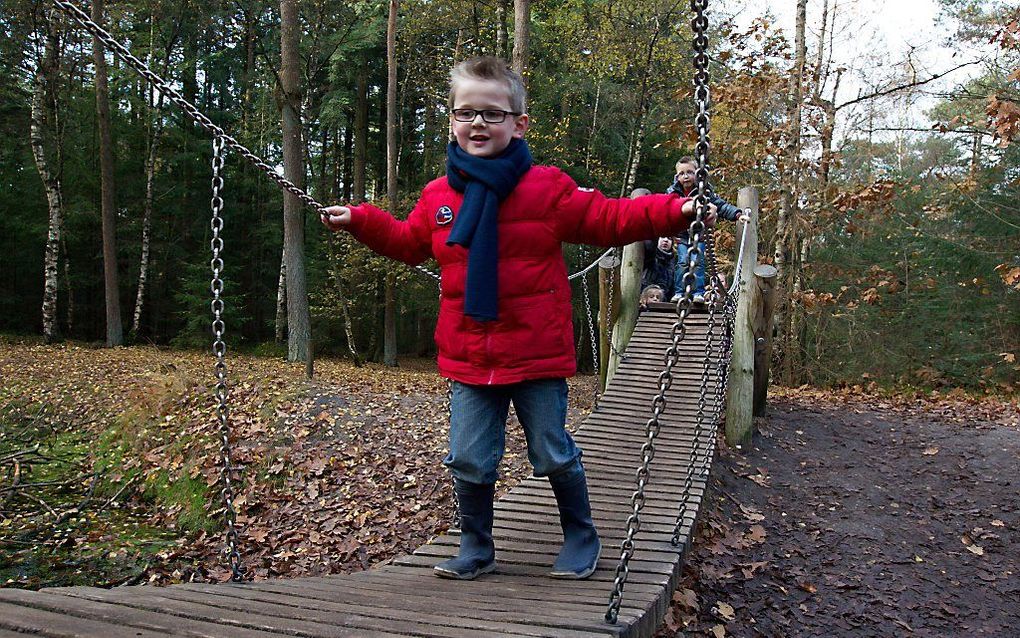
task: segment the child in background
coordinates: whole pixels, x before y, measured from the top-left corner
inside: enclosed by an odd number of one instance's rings
[[[666,297],[664,290],[659,285],[650,285],[643,289],[639,301],[640,312],[646,310],[648,303],[663,302]]]
[[[593,574],[602,548],[593,522],[581,452],[566,429],[567,378],[576,372],[570,288],[561,243],[569,242],[611,246],[682,232],[694,215],[692,202],[674,195],[650,195],[635,199],[610,199],[590,188],[580,188],[563,171],[550,166],[534,166],[524,135],[529,125],[523,79],[498,58],[484,57],[463,61],[452,68],[449,101],[453,139],[447,149],[447,174],[429,183],[405,222],[369,204],[331,207],[322,220],[333,231],[344,229],[378,253],[414,265],[434,256],[441,268],[441,301],[435,334],[440,374],[452,380],[450,451],[444,462],[452,471],[461,514],[459,556],[436,565],[435,574],[444,578],[471,579],[496,569],[492,532],[494,487],[505,444],[505,421],[512,401],[524,430],[535,476],[548,477],[557,502],[564,542],[550,573],[552,577],[579,579]]]
[[[652,285],[658,286],[664,293],[666,299],[671,297],[674,287],[675,272],[677,265],[677,254],[674,249],[674,240],[669,237],[661,237],[656,240],[644,240],[644,260],[641,281],[642,290]]]
[[[696,194],[696,177],[697,161],[692,157],[686,156],[679,159],[675,165],[676,171],[673,183],[665,192],[692,199]],[[677,301],[683,293],[683,278],[686,271],[686,255],[691,246],[691,239],[686,229],[676,237],[678,258],[678,265],[675,271],[672,301]],[[729,221],[748,221],[740,208],[727,202],[709,189],[708,196],[709,205],[715,207],[717,215]],[[695,286],[692,299],[695,303],[705,303],[706,280],[704,259],[700,257],[704,255],[704,242],[698,242],[699,251],[695,266]]]

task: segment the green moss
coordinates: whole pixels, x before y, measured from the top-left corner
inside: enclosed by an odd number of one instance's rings
[[[186,471],[175,477],[165,470],[161,470],[147,480],[143,496],[164,510],[173,509],[178,511],[177,522],[179,529],[185,532],[214,531],[218,525],[218,521],[209,517],[206,512],[206,505],[209,501],[209,491],[203,479],[189,477]]]

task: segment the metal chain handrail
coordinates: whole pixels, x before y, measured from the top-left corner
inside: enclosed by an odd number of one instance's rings
[[[153,87],[164,95],[202,128],[214,137],[219,137],[224,140],[225,146],[237,152],[277,184],[282,189],[297,197],[304,204],[314,209],[322,217],[327,215],[325,206],[310,196],[302,189],[285,178],[266,162],[257,156],[218,126],[195,106],[189,102],[175,89],[137,58],[101,26],[93,21],[89,15],[67,0],[53,0],[54,5],[63,11],[97,38],[125,63],[150,82]],[[415,269],[434,279],[439,280],[439,275],[418,264]]]
[[[666,406],[666,394],[674,381],[672,371],[680,357],[680,344],[686,336],[686,321],[693,307],[693,293],[698,245],[704,234],[708,208],[707,194],[709,137],[710,120],[708,110],[709,93],[708,82],[707,32],[708,22],[706,13],[708,0],[690,0],[693,14],[692,27],[694,38],[695,99],[698,109],[695,121],[698,133],[698,142],[696,147],[697,169],[697,193],[695,199],[695,218],[688,231],[692,241],[686,256],[682,295],[677,304],[677,319],[671,330],[671,346],[665,351],[665,368],[659,376],[659,390],[652,402],[652,416],[646,424],[645,436],[646,440],[641,449],[641,464],[635,472],[637,487],[631,498],[632,513],[627,520],[627,528],[605,616],[605,621],[615,624],[618,620],[625,585],[629,575],[629,563],[634,553],[634,538],[640,528],[640,514],[646,500],[645,491],[649,476],[650,466],[655,454],[655,440],[661,427],[659,419]],[[696,425],[695,440],[699,440],[701,434]],[[702,395],[706,391],[702,385]]]
[[[221,135],[213,139],[212,147],[211,244],[212,257],[210,263],[212,274],[210,288],[213,296],[211,307],[213,317],[212,330],[214,336],[213,351],[216,358],[215,369],[216,381],[214,395],[217,402],[216,413],[219,424],[221,464],[221,493],[224,506],[224,520],[227,530],[225,552],[229,561],[232,581],[241,581],[245,575],[237,545],[238,535],[236,524],[237,515],[233,503],[233,473],[236,469],[232,462],[229,418],[227,401],[228,393],[227,385],[226,346],[224,339],[225,325],[222,316],[224,305],[222,295],[224,287],[221,275],[224,264],[221,254],[224,246],[221,234],[224,224],[222,213],[224,203],[221,194],[224,184],[222,175],[225,140]]]
[[[587,277],[583,277],[581,280],[585,310],[591,344],[593,367],[596,376],[600,375],[599,345],[599,341],[594,327],[594,323]],[[600,395],[599,384],[595,383],[595,400],[597,404]]]
[[[585,275],[597,266],[602,259],[612,254],[615,248],[609,248],[586,267],[568,276],[568,281],[571,281]]]

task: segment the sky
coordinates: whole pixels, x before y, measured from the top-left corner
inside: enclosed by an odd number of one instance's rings
[[[938,0],[829,0],[830,11],[837,11],[835,60],[849,68],[842,82],[837,102],[851,99],[863,92],[870,92],[869,84],[895,70],[911,68],[918,78],[926,78],[978,57],[979,51],[961,49],[949,40],[956,27],[950,18],[941,15]],[[769,12],[792,42],[794,33],[796,0],[716,0],[717,19],[725,15],[733,15],[739,28],[746,26],[757,17]],[[931,122],[924,113],[936,103],[937,98],[926,93],[945,90],[980,73],[981,65],[973,65],[958,70],[925,86],[926,92],[910,103],[903,102],[891,105],[886,114],[889,119],[901,126],[929,127]],[[809,55],[817,38],[821,20],[822,0],[808,0],[807,38],[809,45]]]

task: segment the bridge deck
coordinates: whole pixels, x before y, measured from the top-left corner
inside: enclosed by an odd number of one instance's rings
[[[257,638],[261,636],[426,636],[449,637],[505,636],[651,636],[663,618],[680,572],[682,556],[670,543],[690,451],[704,357],[707,315],[692,315],[658,439],[650,484],[618,625],[608,625],[603,618],[626,525],[644,431],[675,314],[665,303],[643,314],[613,384],[575,437],[584,450],[594,518],[603,538],[603,554],[595,575],[584,581],[557,581],[546,576],[561,541],[556,506],[547,480],[526,479],[496,504],[495,535],[499,570],[469,583],[434,578],[431,567],[457,552],[457,530],[438,537],[412,554],[362,573],[237,584],[189,584],[166,587],[124,587],[110,590],[86,587],[55,588],[36,592],[0,588],[0,638],[24,632],[53,637],[92,636],[107,638],[167,635]],[[696,478],[682,532],[686,549],[703,492],[704,481]],[[709,415],[714,406],[710,395],[705,409]]]

